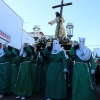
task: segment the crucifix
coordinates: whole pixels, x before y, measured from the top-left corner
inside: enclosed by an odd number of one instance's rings
[[[72,2],[63,4],[63,0],[61,0],[61,5],[58,5],[51,7],[55,9],[56,8],[61,7],[60,10],[60,18],[62,18],[62,16],[63,6],[67,6],[72,5]],[[57,37],[59,37],[60,24],[61,21],[59,21],[58,28],[58,32]]]

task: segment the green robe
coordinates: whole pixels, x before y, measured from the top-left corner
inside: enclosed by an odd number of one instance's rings
[[[37,53],[36,51],[33,55],[33,59],[31,61],[31,71],[32,83],[32,92],[34,93],[35,92],[35,88],[36,78],[36,63],[37,57]]]
[[[92,55],[88,61],[82,61],[76,54],[76,52],[74,48],[72,47],[70,51],[70,56],[71,54],[75,61],[75,64],[73,68],[72,84],[72,99],[75,100],[96,100],[95,95],[95,93],[92,79],[91,70],[92,69],[96,70],[94,69],[96,68]],[[91,63],[91,67],[90,65],[89,63]]]
[[[49,63],[48,58],[46,59],[47,58],[43,58],[42,71],[42,87],[45,88],[46,82],[46,76]]]
[[[67,60],[68,71],[69,71],[66,76],[67,78],[66,77],[67,83],[67,87],[71,87],[72,83],[72,75],[73,65],[69,57]]]
[[[49,58],[50,63],[48,67],[46,79],[46,83],[45,96],[47,98],[55,99],[59,99],[66,98],[67,96],[66,82],[63,71],[64,68],[67,68],[66,58],[65,58],[63,50],[62,52],[60,52],[57,54],[49,54]],[[45,54],[49,53],[48,50],[49,49],[44,49],[44,54],[47,55]]]
[[[12,50],[12,54],[10,58],[10,92],[13,93],[14,93],[15,86],[17,79],[17,68],[16,64],[17,58],[17,51],[16,53],[14,47]]]
[[[19,57],[20,65],[18,74],[17,81],[15,88],[14,94],[16,95],[23,96],[31,96],[32,94],[32,88],[31,73],[31,68],[30,64],[32,63],[30,63],[31,59],[31,54],[32,52],[29,45],[28,47],[27,45],[26,50],[27,54],[26,57]]]
[[[10,69],[9,58],[11,54],[11,52],[7,49],[9,48],[4,48],[4,50],[5,54],[1,57],[0,58],[0,94],[9,93],[10,91],[10,87],[9,89],[10,82],[9,84],[10,80],[9,82],[10,73]]]
[[[34,93],[35,91],[35,93],[40,92],[41,83],[42,73],[42,65],[41,67],[43,60],[41,56],[40,56],[37,61],[36,70],[36,76],[35,89]]]

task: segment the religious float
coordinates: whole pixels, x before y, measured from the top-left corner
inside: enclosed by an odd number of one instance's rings
[[[73,37],[73,29],[74,25],[71,23],[67,23],[66,27],[67,33],[67,38],[63,36],[60,36],[59,34],[60,26],[60,22],[62,21],[59,21],[58,28],[57,38],[50,37],[49,39],[44,38],[46,37],[41,37],[41,39],[37,38],[39,37],[34,37],[37,42],[37,43],[32,46],[38,47],[37,48],[37,50],[40,51],[44,49],[47,44],[48,49],[51,50],[52,48],[52,43],[54,39],[58,39],[61,46],[62,47],[65,49],[67,54],[69,54],[70,49],[72,44],[71,37]],[[63,4],[63,0],[61,0],[61,4],[59,5],[53,6],[52,8],[54,9],[60,7],[61,8],[60,11],[60,18],[62,18],[62,14],[63,6],[67,6],[72,5],[72,2]],[[78,42],[76,41],[74,41],[74,47],[77,48],[78,48]]]
[[[57,38],[58,41],[59,39],[59,42],[62,48],[63,47],[65,49],[67,54],[69,54],[70,49],[72,44],[71,37],[73,37],[73,29],[74,25],[73,27],[72,23],[68,23],[66,27],[67,31],[67,38],[63,36]],[[46,37],[41,37],[41,39],[38,39],[38,37],[34,37],[37,41],[38,42],[34,44],[31,46],[35,46],[36,47],[38,51],[42,51],[46,46],[47,44],[48,50],[51,50],[52,48],[52,43],[54,39],[55,41],[56,38],[51,37],[47,39]],[[77,48],[78,48],[78,42],[76,41],[74,41],[74,47]]]
[[[38,37],[34,37],[37,42],[37,43],[32,46],[38,47],[37,48],[38,51],[43,50],[43,47],[44,49],[47,44],[48,49],[51,50],[52,48],[52,43],[54,39],[58,39],[61,46],[62,47],[65,49],[67,54],[69,54],[70,48],[71,48],[72,40],[71,42],[71,37],[73,37],[73,27],[74,27],[72,23],[67,23],[66,27],[67,33],[67,38],[63,36],[60,36],[59,34],[60,26],[60,22],[62,21],[59,21],[58,27],[58,31],[57,38],[50,37],[49,39],[44,38],[46,37],[41,37],[41,39],[38,39]],[[63,0],[61,0],[61,4],[59,5],[53,6],[52,8],[54,9],[60,7],[60,18],[62,18],[62,14],[63,6],[67,6],[72,5],[72,2],[63,4]],[[75,48],[79,47],[78,46],[78,45],[77,41],[74,42]]]
[[[34,29],[33,27],[34,33],[34,38],[36,42],[31,46],[38,48],[36,49],[39,51],[40,51],[44,49],[47,44],[48,49],[51,50],[52,48],[52,44],[53,40],[58,39],[60,44],[66,51],[66,53],[69,53],[71,47],[72,41],[71,42],[71,37],[73,37],[73,27],[74,27],[72,23],[67,23],[66,27],[67,33],[67,37],[63,36],[60,35],[60,25],[61,21],[59,21],[58,26],[57,30],[58,29],[57,37],[56,38],[51,36],[48,38],[44,37],[46,36],[41,36],[39,37],[40,32],[40,27],[37,25],[35,25]],[[64,6],[67,6],[72,5],[72,2],[68,3],[65,3],[64,5],[63,0],[61,0],[61,4],[59,5],[53,6],[52,8],[54,9],[60,7],[61,8],[60,11],[59,15],[60,13],[60,18],[62,18],[62,11]],[[75,48],[77,48],[77,41],[73,42],[75,43]],[[37,31],[38,29],[39,31]]]

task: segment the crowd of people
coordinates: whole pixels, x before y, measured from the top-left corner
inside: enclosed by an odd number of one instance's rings
[[[100,57],[96,57],[95,60],[96,68],[94,76],[94,81],[98,87],[99,83],[100,85]]]
[[[74,41],[72,41],[72,45],[68,56],[65,49],[60,45],[58,40],[53,40],[52,46],[52,50],[48,50],[48,45],[45,46],[45,48],[40,48],[39,50],[34,46],[29,45],[31,44],[25,43],[24,43],[18,53],[15,48],[11,47],[9,50],[9,46],[5,44],[2,44],[0,48],[0,98],[2,98],[6,93],[8,94],[12,93],[14,94],[16,99],[19,98],[22,100],[26,99],[26,97],[31,96],[35,93],[37,93],[40,91],[40,87],[44,89],[45,89],[45,96],[46,100],[50,100],[55,99],[59,100],[67,97],[67,89],[68,87],[72,87],[72,100],[96,100],[93,82],[92,76],[95,72],[96,66],[93,59],[91,50],[85,46],[85,38],[79,38],[79,45],[78,49],[74,48]]]

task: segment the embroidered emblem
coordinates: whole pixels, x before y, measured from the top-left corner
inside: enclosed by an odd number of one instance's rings
[[[84,53],[81,53],[81,56],[84,56]]]
[[[55,54],[57,51],[58,50],[54,50]]]

